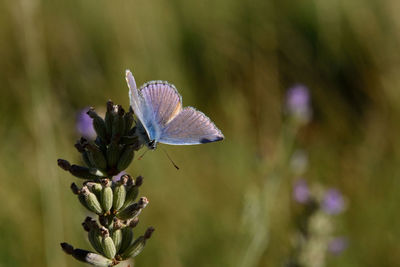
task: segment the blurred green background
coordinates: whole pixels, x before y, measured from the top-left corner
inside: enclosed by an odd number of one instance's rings
[[[194,106],[210,116],[227,138],[222,142],[198,146],[163,146],[181,169],[177,172],[161,150],[150,152],[140,161],[135,160],[128,170],[133,175],[143,174],[145,181],[141,193],[149,198],[150,204],[142,214],[138,234],[150,224],[157,229],[143,253],[138,257],[134,266],[282,266],[290,251],[290,238],[293,228],[290,222],[292,178],[282,175],[280,184],[268,200],[276,203],[262,213],[269,218],[263,233],[247,228],[243,223],[247,207],[246,197],[270,179],[270,165],[289,168],[279,161],[279,146],[285,122],[283,103],[286,89],[297,82],[307,85],[312,95],[313,121],[299,130],[294,146],[307,151],[310,163],[306,174],[307,180],[339,188],[347,198],[349,209],[340,217],[340,234],[349,237],[349,247],[340,257],[328,257],[326,266],[400,266],[400,193],[400,142],[399,136],[400,102],[400,2],[396,0],[300,0],[201,1],[85,0],[1,0],[0,5],[0,139],[1,204],[0,223],[0,266],[84,266],[62,252],[58,244],[64,240],[80,248],[89,248],[81,224],[86,214],[68,187],[74,178],[57,167],[56,158],[64,158],[77,163],[79,155],[72,146],[79,137],[75,129],[76,113],[86,105],[101,110],[109,98],[128,109],[129,101],[124,76],[126,67],[132,70],[138,84],[159,79],[173,82],[183,96],[184,104]],[[254,235],[264,239],[249,255],[249,241]]]

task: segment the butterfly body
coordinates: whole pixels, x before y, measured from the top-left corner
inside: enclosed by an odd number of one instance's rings
[[[126,74],[126,78],[130,91],[130,103],[132,108],[138,119],[137,134],[143,143],[147,145],[150,149],[155,149],[158,142],[173,145],[188,145],[199,144],[218,141],[224,138],[222,133],[209,118],[199,111],[191,107],[182,108],[182,99],[177,90],[172,84],[164,81],[153,81],[146,83],[138,90],[135,81],[131,72],[127,69]]]

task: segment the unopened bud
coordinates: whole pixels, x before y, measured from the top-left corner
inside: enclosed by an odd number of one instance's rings
[[[125,170],[131,163],[134,157],[134,147],[131,145],[125,145],[124,149],[122,151],[117,165],[117,169],[119,172]]]
[[[117,217],[124,220],[132,219],[136,217],[140,214],[141,210],[147,206],[148,202],[147,198],[143,197],[138,201],[138,202],[131,205],[126,208],[117,214]]]
[[[78,186],[74,183],[72,183],[70,187],[72,192],[76,195],[78,195],[80,192],[80,190]]]
[[[93,120],[93,126],[98,136],[104,141],[108,140],[107,139],[107,136],[105,123],[103,119],[95,112],[94,108],[90,108],[88,112],[87,113]]]
[[[112,208],[113,202],[113,192],[110,185],[111,185],[111,181],[110,181],[107,179],[102,180],[104,181],[103,186],[101,198],[101,202],[103,209],[104,213],[109,213],[111,208]]]
[[[59,167],[66,171],[69,171],[71,167],[70,163],[66,160],[62,159],[58,159],[57,162]]]
[[[95,194],[91,193],[85,185],[80,191],[79,198],[79,199],[83,205],[91,211],[97,214],[102,214],[102,209],[98,200]]]

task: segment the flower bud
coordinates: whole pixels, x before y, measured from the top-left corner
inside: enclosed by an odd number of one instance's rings
[[[92,246],[98,253],[103,254],[102,241],[102,236],[99,229],[99,228],[98,224],[97,226],[92,226],[89,231],[88,234],[88,239]]]
[[[136,179],[136,181],[133,181],[133,179],[128,179],[128,180],[127,184],[130,185],[127,190],[125,202],[123,206],[123,208],[127,207],[128,206],[134,202],[137,197],[139,193],[139,188],[143,182],[143,178],[142,176],[138,176]]]
[[[84,179],[88,179],[95,180],[101,178],[102,176],[95,175],[98,174],[103,174],[101,173],[92,171],[94,170],[86,167],[75,165],[71,165],[69,171],[71,174],[78,178]],[[95,172],[96,174],[94,174]]]
[[[101,230],[102,232],[103,237],[102,240],[102,245],[103,253],[107,258],[112,259],[115,257],[116,252],[116,248],[112,239],[109,234],[108,230],[103,227]]]
[[[114,105],[112,101],[110,100],[108,100],[107,103],[107,111],[105,116],[105,120],[106,132],[108,137],[111,138],[112,134],[113,115],[113,105]]]
[[[111,228],[113,224],[113,216],[106,215],[102,215],[100,216],[99,217],[99,221],[102,226],[109,228]]]
[[[122,151],[117,165],[117,169],[119,172],[124,170],[129,166],[132,161],[134,157],[134,146],[132,145],[125,145],[124,149]]]
[[[139,142],[139,140],[138,136],[124,136],[120,139],[120,143],[126,145],[134,145],[135,147],[138,146]],[[138,150],[136,149],[135,149],[133,150]]]
[[[112,141],[108,147],[107,150],[107,163],[110,168],[115,167],[117,164],[119,159],[120,151],[121,150],[120,147],[117,142],[113,141]]]
[[[141,210],[147,206],[148,202],[147,198],[143,197],[142,196],[138,202],[131,205],[126,208],[118,213],[117,212],[117,217],[123,220],[125,220],[132,219],[136,217],[140,214]]]
[[[112,239],[115,246],[116,251],[120,251],[119,250],[121,246],[122,238],[122,230],[120,229],[114,229],[112,233]]]
[[[131,107],[130,106],[129,112],[125,113],[123,119],[124,117],[125,123],[125,133],[122,135],[128,135],[129,132],[132,126],[134,119],[133,115],[133,111]]]
[[[126,225],[131,228],[135,228],[138,224],[139,222],[139,218],[137,217],[134,218],[127,221]]]
[[[73,246],[72,246],[67,243],[61,243],[61,248],[62,246],[63,251],[69,255],[71,255],[76,259],[83,262],[93,265],[101,267],[108,267],[113,266],[113,261],[104,257],[104,256],[98,254],[92,253],[92,252],[80,249],[74,249]]]
[[[72,191],[75,195],[79,195],[80,191],[79,187],[74,183],[72,183],[70,187]]]
[[[125,112],[121,106],[119,105],[115,105],[114,108],[113,116],[112,133],[112,140],[117,140],[117,141],[124,135],[125,131],[125,121],[123,117]]]
[[[107,136],[105,123],[103,119],[95,112],[94,108],[91,107],[87,113],[93,120],[93,127],[95,130],[98,136],[104,141],[108,140],[107,139]]]
[[[146,233],[142,236],[141,236],[132,243],[126,250],[122,255],[122,258],[125,259],[129,258],[133,258],[139,254],[143,249],[146,243],[146,240],[150,238],[154,230],[154,228],[153,227],[149,227],[146,231]]]
[[[120,248],[118,252],[119,254],[123,254],[127,248],[131,245],[134,236],[132,228],[128,227],[126,227],[121,229],[122,234],[122,238]]]
[[[111,188],[111,181],[107,179],[104,179],[102,182],[103,186],[101,198],[101,204],[103,208],[104,213],[108,214],[109,213],[111,208],[112,208],[113,202],[113,192]]]
[[[102,214],[102,210],[99,202],[95,194],[91,193],[86,186],[83,186],[82,189],[81,189],[78,197],[82,204],[88,209],[93,212],[97,214]]]
[[[95,145],[93,144],[87,144],[85,148],[86,148],[90,162],[97,168],[101,170],[106,170],[107,166],[107,162],[102,151]]]
[[[114,189],[113,194],[113,207],[114,211],[118,211],[123,205],[125,201],[126,195],[126,188],[123,182],[124,182],[123,178],[121,178],[122,181],[117,184]]]
[[[93,182],[87,182],[83,184],[86,185],[90,191],[96,195],[98,199],[101,199],[101,195],[103,188],[101,184]]]
[[[59,167],[66,171],[69,171],[71,167],[70,163],[67,160],[59,159],[57,161]]]

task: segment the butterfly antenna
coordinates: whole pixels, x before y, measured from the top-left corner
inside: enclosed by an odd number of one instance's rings
[[[170,157],[167,152],[163,147],[162,149],[172,164],[178,171],[179,169],[179,168]]]

